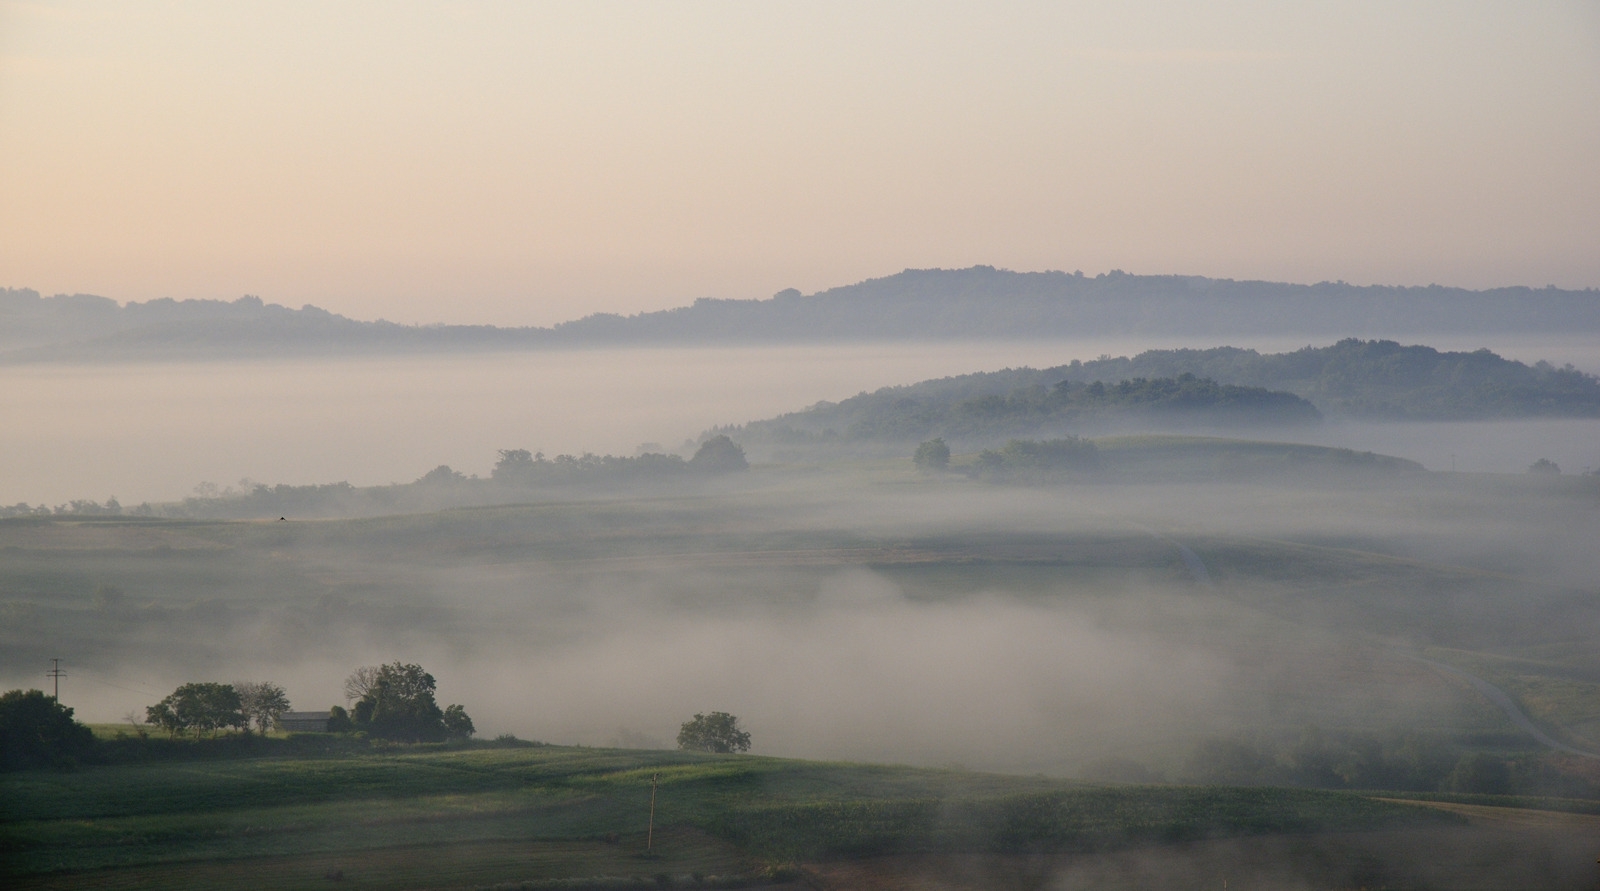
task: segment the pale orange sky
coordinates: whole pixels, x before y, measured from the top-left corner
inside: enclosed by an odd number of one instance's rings
[[[1600,286],[1600,4],[1485,2],[776,3],[0,2],[0,285],[131,299],[258,296],[273,302],[400,321],[546,324],[601,310],[631,312],[681,305],[699,297],[763,297],[791,285],[807,292],[913,267],[992,266],[1403,284]]]

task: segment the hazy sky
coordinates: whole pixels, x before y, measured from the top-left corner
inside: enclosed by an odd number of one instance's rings
[[[1600,2],[1324,2],[702,3],[0,2],[0,285],[131,299],[260,296],[272,302],[410,322],[549,323],[599,310],[634,311],[680,305],[700,296],[763,297],[790,285],[806,292],[914,267],[996,266],[1408,284],[1600,286]]]

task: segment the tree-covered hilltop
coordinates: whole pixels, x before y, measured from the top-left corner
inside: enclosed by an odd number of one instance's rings
[[[1444,352],[1422,345],[1405,346],[1390,340],[1365,341],[1351,338],[1323,348],[1307,347],[1290,353],[1270,354],[1230,347],[1148,351],[1131,358],[1105,358],[1047,370],[1046,375],[1080,382],[1189,373],[1241,385],[1278,388],[1306,397],[1329,415],[1421,419],[1452,419],[1543,416],[1600,417],[1600,379],[1570,367],[1557,368],[1545,362],[1529,365],[1502,357],[1486,349]]]
[[[1488,350],[1445,352],[1426,346],[1348,339],[1329,345],[1273,355],[1240,348],[1153,350],[1130,357],[1105,358],[1039,369],[1024,367],[956,376],[891,387],[739,427],[718,428],[753,442],[790,443],[861,441],[921,441],[935,437],[956,438],[968,446],[986,446],[991,439],[1034,435],[1097,421],[1136,419],[1175,425],[1304,423],[1322,414],[1346,417],[1423,420],[1541,417],[1600,417],[1600,379],[1575,369],[1508,360]]]
[[[1111,422],[1150,426],[1292,425],[1318,422],[1322,416],[1311,403],[1293,394],[1256,387],[1227,384],[1185,373],[1174,377],[1086,383],[1058,379],[1052,384],[1030,383],[1002,393],[982,392],[983,375],[878,390],[835,403],[823,402],[801,411],[731,430],[742,438],[784,443],[869,442],[912,442],[937,437],[968,443]]]

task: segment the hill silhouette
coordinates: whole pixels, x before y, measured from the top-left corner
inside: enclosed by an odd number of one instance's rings
[[[162,299],[123,305],[107,298],[80,294],[45,297],[30,289],[0,289],[0,361],[114,361],[145,358],[217,358],[258,355],[442,352],[600,346],[990,339],[1149,335],[1219,336],[1303,335],[1332,337],[1443,334],[1571,333],[1600,331],[1600,291],[1518,287],[1476,291],[1443,287],[1356,286],[1340,282],[1298,284],[1177,276],[1013,271],[979,266],[956,270],[912,270],[806,295],[790,288],[766,299],[700,299],[687,306],[632,315],[598,313],[547,328],[456,325],[419,326],[355,320],[308,305],[296,310],[248,296],[231,301]]]

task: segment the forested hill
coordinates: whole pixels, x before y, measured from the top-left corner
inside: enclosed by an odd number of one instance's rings
[[[1161,428],[1245,426],[1256,427],[1316,423],[1322,417],[1310,402],[1290,393],[1233,385],[1185,374],[1170,378],[1124,380],[1110,385],[1098,381],[1086,384],[1058,378],[1052,386],[1033,381],[1002,393],[984,391],[983,374],[883,389],[834,403],[820,403],[805,410],[735,428],[718,429],[743,441],[793,445],[864,442],[907,443],[939,437],[963,446],[1013,437],[1097,429],[1106,425]],[[993,377],[996,382],[1014,373],[1002,371]]]
[[[746,441],[772,443],[831,441],[908,441],[940,435],[971,443],[998,436],[1031,435],[1049,430],[1076,431],[1111,420],[1157,426],[1305,423],[1323,414],[1352,417],[1426,420],[1533,417],[1600,417],[1600,379],[1575,370],[1507,360],[1489,351],[1443,352],[1424,346],[1403,346],[1395,342],[1349,339],[1324,347],[1270,355],[1231,346],[1205,350],[1162,350],[1041,369],[1023,368],[964,375],[887,388],[739,427],[718,428]]]
[[[1443,352],[1421,345],[1403,346],[1397,342],[1345,339],[1325,348],[1308,347],[1290,353],[1264,354],[1251,350],[1226,347],[1203,350],[1156,350],[1134,356],[1077,363],[1039,373],[1046,377],[1083,382],[1192,373],[1236,384],[1282,389],[1304,396],[1330,415],[1428,420],[1527,417],[1600,417],[1600,379],[1570,367],[1556,368],[1545,362],[1529,365],[1501,357],[1488,350]]]
[[[1479,291],[1441,287],[1354,286],[1340,282],[1307,285],[1183,276],[1018,272],[979,266],[961,270],[912,270],[806,295],[789,289],[767,299],[701,299],[688,306],[628,316],[600,313],[547,328],[442,325],[416,326],[354,320],[310,306],[293,309],[246,296],[235,301],[164,299],[124,304],[91,295],[41,296],[33,290],[0,288],[0,361],[321,353],[444,351],[637,344],[808,343],[866,340],[987,339],[1147,335],[1227,336],[1300,334],[1317,336],[1600,331],[1600,291],[1518,287]]]

